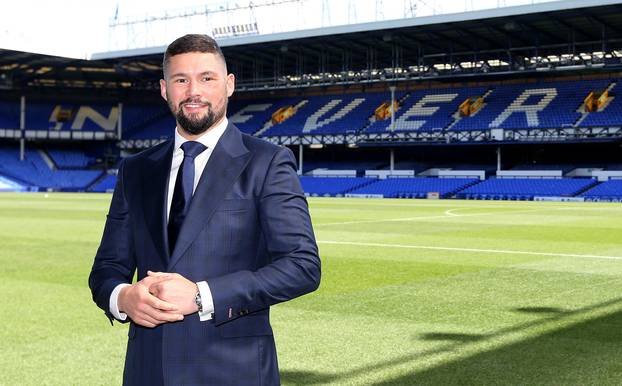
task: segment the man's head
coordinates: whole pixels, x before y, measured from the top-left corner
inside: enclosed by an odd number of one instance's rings
[[[233,74],[228,74],[224,57],[217,43],[210,36],[193,34],[180,37],[169,45],[164,55],[163,66],[163,72],[164,78],[160,82],[162,96],[167,102],[177,122],[178,127],[182,135],[196,136],[201,134],[222,120],[226,114],[227,100],[233,93],[235,80]]]

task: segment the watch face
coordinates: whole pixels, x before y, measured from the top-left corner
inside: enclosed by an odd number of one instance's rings
[[[199,291],[195,296],[195,303],[198,307],[198,311],[201,312],[202,312],[202,301],[201,296]]]

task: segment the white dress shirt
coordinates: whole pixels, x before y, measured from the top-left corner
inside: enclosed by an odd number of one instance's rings
[[[193,187],[193,193],[195,191],[203,171],[217,143],[227,127],[228,121],[226,116],[218,125],[212,128],[195,140],[201,143],[207,147],[207,149],[195,157],[195,175]],[[183,151],[180,146],[188,140],[179,134],[178,128],[175,130],[174,149],[169,177],[167,200],[167,222],[171,206],[176,178],[183,159]],[[199,312],[199,316],[201,321],[211,320],[214,309],[213,300],[207,281],[199,281],[197,285],[201,296],[203,312]],[[118,297],[122,288],[131,284],[119,284],[112,292],[110,298],[109,307],[110,311],[114,317],[120,320],[126,320],[127,314],[120,312],[118,308]]]

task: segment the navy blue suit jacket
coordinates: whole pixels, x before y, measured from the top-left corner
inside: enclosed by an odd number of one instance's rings
[[[174,142],[168,141],[124,160],[120,169],[103,235],[89,279],[94,301],[110,318],[109,299],[112,291],[119,283],[130,283],[136,270],[139,281],[149,271],[176,272],[193,281],[208,280],[215,308],[213,321],[201,322],[196,314],[189,315],[181,322],[164,324],[152,329],[130,323],[124,378],[124,385],[278,385],[279,379],[275,346],[269,319],[269,307],[315,290],[320,282],[320,262],[305,198],[295,171],[295,161],[290,150],[241,133],[230,123],[214,150],[199,182],[173,252],[169,255],[166,221],[166,196]]]

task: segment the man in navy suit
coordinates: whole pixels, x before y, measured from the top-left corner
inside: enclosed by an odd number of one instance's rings
[[[234,76],[228,73],[222,52],[214,40],[204,35],[186,35],[172,42],[165,52],[163,65],[164,79],[160,81],[162,97],[166,100],[177,121],[174,139],[125,159],[121,166],[102,238],[89,279],[93,299],[111,320],[130,321],[123,385],[276,385],[280,384],[275,346],[269,319],[269,306],[315,291],[320,282],[320,261],[306,202],[295,171],[295,162],[291,151],[240,132],[226,117],[227,100],[234,90]],[[131,284],[136,271],[138,281]]]

